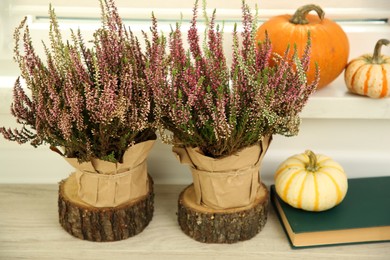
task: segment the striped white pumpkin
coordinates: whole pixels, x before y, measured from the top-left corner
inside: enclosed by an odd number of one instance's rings
[[[345,70],[344,78],[347,87],[350,92],[361,95],[367,96],[373,98],[382,98],[390,96],[390,56],[381,55],[381,49],[382,45],[390,45],[390,40],[382,39],[377,42],[373,55],[363,55],[349,62]]]
[[[348,185],[347,177],[341,165],[324,155],[317,155],[310,151],[304,153],[295,155],[281,163],[274,175],[276,192],[283,201],[294,207],[310,211],[321,211],[329,209],[341,203],[347,193]]]

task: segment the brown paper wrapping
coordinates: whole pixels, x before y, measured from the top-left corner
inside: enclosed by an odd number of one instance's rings
[[[260,185],[259,171],[262,160],[272,138],[271,136],[265,136],[260,144],[249,147],[242,150],[236,154],[219,159],[212,158],[204,155],[199,148],[181,147],[173,147],[173,151],[181,163],[189,165],[192,173],[197,204],[206,206],[215,209],[226,209],[242,207],[246,206],[253,202]]]
[[[65,158],[76,170],[76,178],[78,186],[78,195],[83,202],[95,207],[114,207],[126,202],[145,195],[148,193],[149,186],[148,181],[146,160],[149,152],[154,144],[155,140],[149,140],[129,147],[124,154],[122,163],[114,163],[97,159],[93,159],[87,162],[79,163],[77,158]]]

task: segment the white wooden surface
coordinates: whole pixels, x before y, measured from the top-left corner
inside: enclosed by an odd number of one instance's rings
[[[229,245],[223,244],[203,244],[188,237],[181,231],[176,219],[177,201],[178,196],[184,185],[155,185],[155,213],[153,219],[147,228],[138,235],[123,241],[101,243],[85,241],[74,238],[64,231],[58,223],[57,206],[57,185],[52,184],[42,185],[22,184],[16,185],[0,184],[0,259],[4,260],[21,259],[84,259],[185,259],[330,259],[390,259],[390,243],[376,243],[301,249],[291,249],[284,232],[271,206],[270,212],[268,221],[263,230],[255,237],[250,240]]]

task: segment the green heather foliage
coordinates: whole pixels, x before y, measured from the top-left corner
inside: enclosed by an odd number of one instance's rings
[[[21,129],[8,129],[1,127],[0,131],[6,139],[20,143],[28,142],[36,147],[44,143],[64,149],[64,155],[68,157],[77,157],[81,161],[88,161],[92,157],[115,162],[121,161],[124,151],[132,144],[155,138],[155,128],[152,104],[151,78],[146,74],[151,59],[159,59],[159,49],[165,46],[164,39],[158,36],[156,18],[152,17],[152,42],[145,33],[146,50],[142,51],[138,39],[123,24],[113,0],[100,0],[102,15],[102,27],[95,32],[91,48],[87,48],[80,32],[72,32],[72,40],[63,42],[55,13],[51,5],[49,12],[51,20],[49,34],[50,46],[44,45],[46,56],[46,64],[36,54],[32,44],[28,27],[24,18],[14,35],[15,40],[14,59],[19,64],[21,75],[27,87],[27,94],[18,77],[14,87],[14,101],[11,107],[12,114],[17,118],[17,122],[22,125]],[[24,52],[19,51],[21,44]]]
[[[188,50],[183,47],[182,31],[179,23],[172,31],[168,39],[170,54],[168,61],[160,60],[160,64],[155,66],[158,74],[169,74],[166,78],[160,77],[161,81],[153,81],[154,85],[155,114],[161,128],[168,130],[174,135],[164,137],[165,141],[181,146],[199,147],[204,154],[216,158],[233,154],[246,147],[256,144],[266,135],[280,134],[288,136],[297,135],[300,121],[298,114],[306,103],[309,96],[315,89],[318,83],[318,69],[316,81],[307,83],[305,72],[308,68],[310,51],[310,36],[304,55],[299,58],[295,50],[292,58],[288,58],[289,48],[283,57],[277,56],[272,57],[271,43],[268,39],[261,43],[256,43],[255,36],[257,28],[257,12],[254,17],[243,0],[242,6],[243,22],[243,29],[240,36],[236,28],[233,33],[232,64],[230,69],[226,62],[223,47],[223,33],[221,29],[215,22],[215,10],[211,18],[207,18],[204,1],[204,11],[207,28],[205,32],[205,41],[201,45],[197,27],[197,17],[198,1],[195,5],[191,26],[188,32]],[[276,66],[270,66],[271,59],[275,59]]]

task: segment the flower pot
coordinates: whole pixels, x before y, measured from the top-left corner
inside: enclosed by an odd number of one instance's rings
[[[139,233],[148,225],[152,218],[154,209],[153,181],[147,172],[146,158],[155,141],[151,140],[131,146],[125,151],[122,163],[114,163],[96,159],[87,162],[79,163],[76,158],[64,158],[77,170],[60,183],[58,204],[59,208],[59,217],[60,223],[65,230],[72,235],[81,239],[93,241],[113,241],[125,239]]]
[[[186,147],[182,148],[174,147],[173,151],[181,162],[190,166],[193,178],[193,184],[189,186],[180,194],[178,216],[179,225],[186,234],[198,241],[210,243],[232,243],[249,239],[261,231],[266,222],[269,202],[269,194],[265,185],[260,181],[259,172],[263,158],[271,141],[272,136],[265,136],[261,143],[244,149],[236,154],[218,159],[205,156],[199,149]]]

